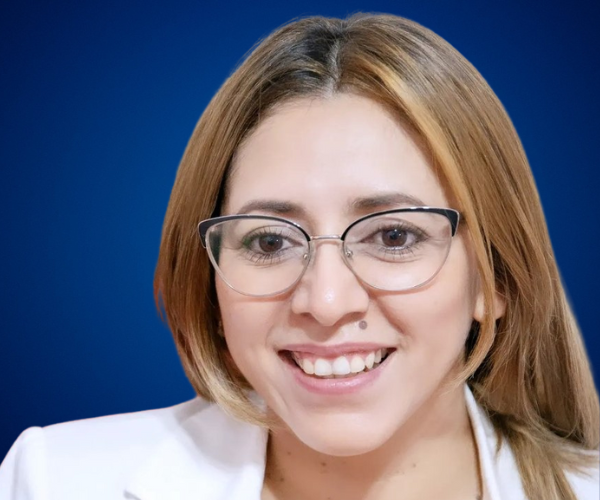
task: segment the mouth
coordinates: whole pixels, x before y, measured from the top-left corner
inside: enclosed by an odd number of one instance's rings
[[[303,372],[306,376],[316,379],[326,380],[327,379],[345,379],[354,378],[367,373],[375,371],[382,366],[395,351],[395,348],[381,348],[376,350],[350,353],[331,358],[320,357],[296,351],[283,350],[279,352],[280,357],[287,363]]]

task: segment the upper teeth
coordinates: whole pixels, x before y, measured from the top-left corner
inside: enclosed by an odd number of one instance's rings
[[[345,356],[340,356],[331,361],[323,358],[317,358],[313,360],[303,357],[298,353],[292,353],[293,358],[300,368],[307,374],[321,377],[342,376],[361,372],[367,369],[372,369],[376,364],[380,363],[382,359],[387,353],[387,349],[380,349],[364,355],[356,354]]]

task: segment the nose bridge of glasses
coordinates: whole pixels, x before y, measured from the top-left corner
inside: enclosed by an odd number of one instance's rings
[[[345,248],[345,242],[344,238],[340,235],[331,234],[329,235],[324,235],[310,236],[309,239],[310,252],[311,256],[314,256],[316,252],[316,243],[341,243],[341,249],[343,256],[347,257],[349,256],[344,253],[348,251]],[[347,266],[349,265],[345,257],[344,262]]]
[[[310,236],[310,241],[333,240],[338,240],[343,241],[341,236],[339,235],[318,235],[316,236]]]

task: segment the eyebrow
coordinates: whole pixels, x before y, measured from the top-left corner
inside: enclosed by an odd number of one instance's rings
[[[351,211],[362,212],[397,206],[427,206],[423,201],[416,197],[405,193],[391,192],[377,195],[359,198],[351,202],[349,207]]]
[[[238,210],[237,214],[247,214],[256,211],[270,212],[278,215],[297,216],[301,216],[305,214],[304,209],[298,204],[285,201],[273,200],[252,200],[245,204]]]
[[[348,212],[366,212],[398,206],[423,206],[427,205],[423,201],[416,197],[405,193],[392,192],[371,196],[363,197],[353,200],[348,206]],[[245,204],[238,210],[237,214],[247,214],[256,211],[267,212],[282,216],[303,217],[307,213],[301,205],[287,201],[263,199],[264,200],[252,200]]]

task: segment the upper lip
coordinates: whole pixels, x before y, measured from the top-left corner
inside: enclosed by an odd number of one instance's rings
[[[358,352],[367,352],[376,351],[380,349],[391,349],[391,346],[383,344],[370,342],[371,343],[346,343],[334,345],[324,345],[304,343],[300,344],[290,344],[282,347],[279,351],[287,351],[310,354],[321,357],[330,358]]]

